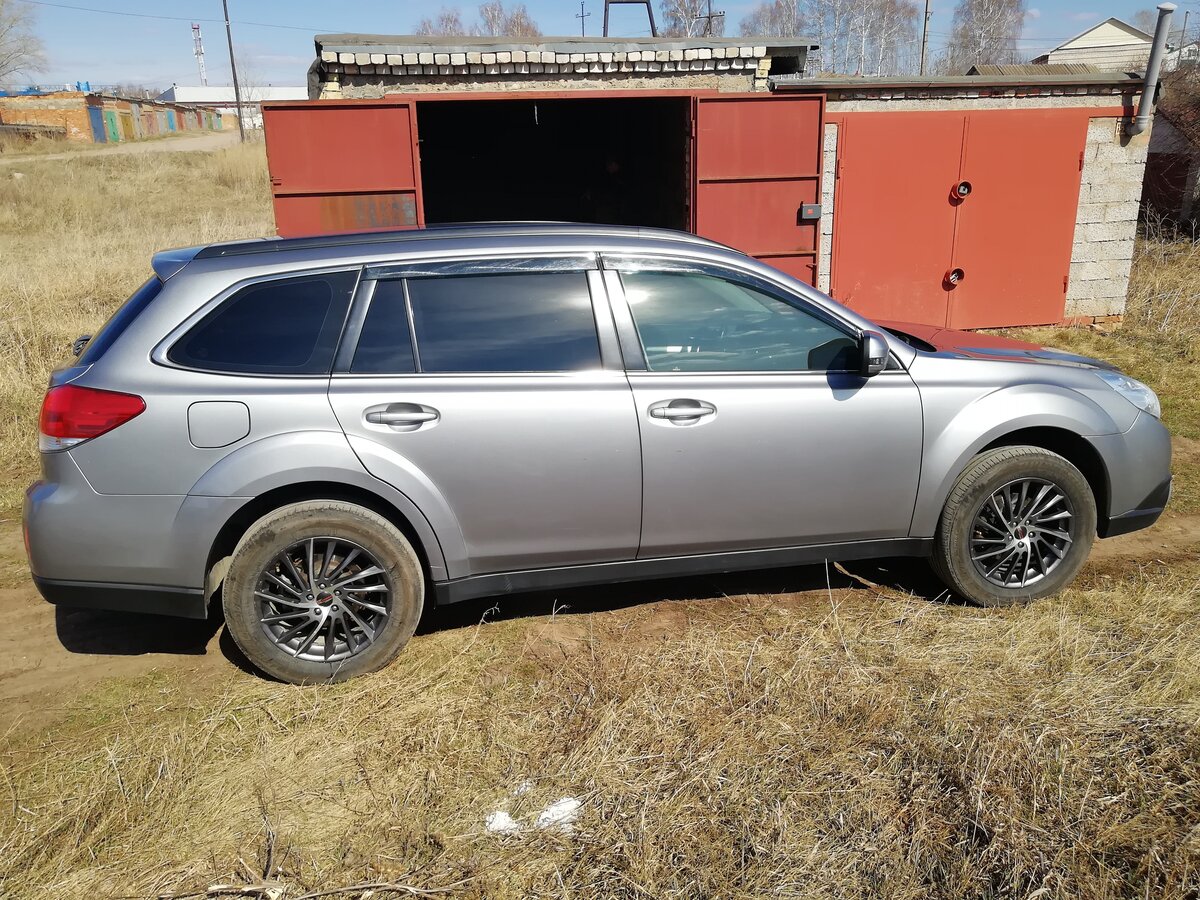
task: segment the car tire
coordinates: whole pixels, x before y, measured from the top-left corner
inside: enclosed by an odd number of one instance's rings
[[[381,669],[391,663],[415,632],[423,607],[425,587],[422,565],[410,542],[396,526],[377,513],[347,502],[320,500],[292,504],[265,515],[250,527],[235,548],[221,594],[227,629],[242,652],[260,671],[288,683],[302,684],[337,682]]]
[[[1059,592],[1075,578],[1087,558],[1096,534],[1096,507],[1093,493],[1084,475],[1064,457],[1036,446],[1012,446],[986,452],[973,459],[959,478],[946,501],[935,536],[932,564],[936,573],[953,592],[978,605],[992,607],[1022,603]],[[1049,492],[1037,500],[1046,485]]]

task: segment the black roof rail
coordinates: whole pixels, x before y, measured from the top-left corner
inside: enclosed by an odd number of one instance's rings
[[[496,221],[436,224],[417,229],[357,232],[289,238],[269,238],[211,244],[200,249],[193,258],[201,259],[370,244],[397,243],[448,237],[457,233],[463,236],[481,236],[498,231],[516,234],[562,233],[581,234],[639,234],[694,243],[712,243],[692,234],[664,229],[633,226],[595,225],[547,221]]]

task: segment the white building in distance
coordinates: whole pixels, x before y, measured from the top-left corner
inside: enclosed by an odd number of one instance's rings
[[[1153,40],[1152,36],[1117,18],[1113,17],[1089,28],[1045,54],[1034,59],[1033,63],[1080,63],[1089,64],[1103,71],[1141,71],[1145,69]]]
[[[262,128],[261,102],[309,99],[307,85],[288,86],[241,84],[243,125],[247,128]],[[220,109],[222,113],[234,116],[237,109],[233,86],[189,86],[174,85],[157,97],[159,101],[189,104],[199,104]]]

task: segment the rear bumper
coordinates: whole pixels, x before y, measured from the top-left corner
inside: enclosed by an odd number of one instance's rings
[[[69,607],[174,616],[195,619],[207,619],[207,608],[203,590],[163,586],[55,580],[32,576],[40,595],[49,603]]]

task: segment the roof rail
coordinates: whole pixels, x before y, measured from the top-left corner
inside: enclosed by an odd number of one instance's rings
[[[666,229],[631,226],[597,225],[544,221],[513,221],[509,222],[479,222],[436,224],[417,229],[347,233],[291,238],[271,238],[211,244],[200,249],[193,258],[200,259],[370,244],[401,243],[458,236],[464,237],[485,236],[499,232],[517,235],[554,234],[635,235],[692,243],[711,244],[708,240],[689,233]]]

